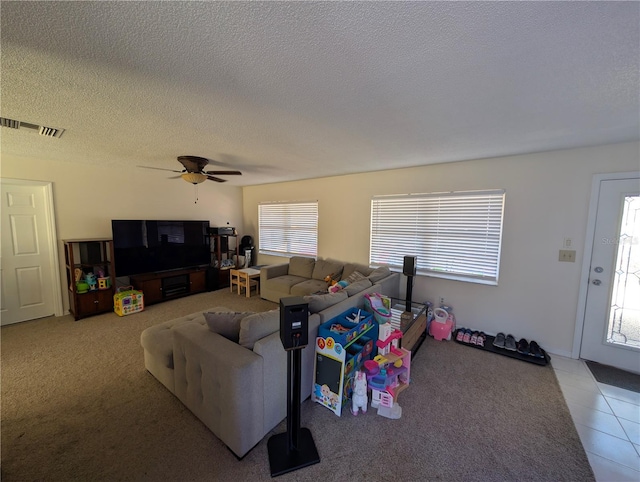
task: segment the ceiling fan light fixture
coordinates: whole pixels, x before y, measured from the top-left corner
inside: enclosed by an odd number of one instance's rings
[[[207,175],[200,173],[183,173],[181,176],[184,180],[190,183],[194,184],[198,184],[203,182],[207,179]]]

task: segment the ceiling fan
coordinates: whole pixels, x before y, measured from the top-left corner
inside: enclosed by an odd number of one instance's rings
[[[204,167],[209,163],[209,160],[205,158],[196,156],[180,156],[176,159],[184,166],[184,170],[176,170],[145,166],[139,166],[150,169],[163,170],[172,172],[181,173],[180,177],[186,181],[193,184],[198,184],[208,180],[219,182],[226,182],[226,180],[215,176],[226,175],[241,175],[241,171],[233,171],[229,170],[225,171],[204,171]]]

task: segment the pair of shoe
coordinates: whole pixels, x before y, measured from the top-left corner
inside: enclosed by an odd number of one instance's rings
[[[522,338],[517,345],[517,351],[522,354],[532,356],[538,358],[544,358],[544,355],[540,347],[537,342],[533,341],[529,342],[528,343],[526,339]]]
[[[515,338],[510,334],[506,335],[506,337],[504,333],[498,333],[495,338],[493,343],[493,347],[505,349],[511,351],[517,351]]]
[[[460,328],[456,336],[457,341],[465,343],[483,347],[486,339],[486,336],[484,332],[472,331],[470,329]]]
[[[523,338],[516,343],[515,338],[510,334],[506,335],[503,333],[498,333],[495,338],[493,345],[497,348],[502,348],[511,351],[516,351],[521,354],[528,355],[538,358],[544,358],[544,355],[539,345],[534,341],[529,342]]]

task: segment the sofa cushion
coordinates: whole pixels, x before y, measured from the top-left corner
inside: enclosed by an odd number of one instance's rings
[[[317,259],[315,265],[311,278],[318,280],[325,280],[326,276],[331,276],[335,280],[339,280],[343,269],[344,263],[337,261],[329,260],[325,260]]]
[[[239,343],[240,324],[243,318],[250,315],[255,314],[255,312],[205,312],[204,317],[210,331],[217,333],[234,342]]]
[[[291,287],[295,285],[304,282],[309,278],[304,278],[299,276],[289,275],[285,275],[274,278],[268,280],[269,285],[269,289],[276,291],[280,293],[284,293],[289,294],[291,291]]]
[[[344,289],[348,296],[351,296],[364,290],[372,286],[372,282],[368,278],[364,278],[347,285]]]
[[[242,319],[240,323],[239,344],[244,347],[253,350],[254,344],[259,340],[271,334],[279,331],[280,327],[280,322],[279,309],[275,309],[270,311],[252,314]]]
[[[312,277],[313,269],[314,271],[315,260],[312,258],[296,256],[292,256],[289,261],[289,267],[288,274],[308,279]]]
[[[358,263],[345,263],[342,275],[343,279],[349,277],[353,272],[357,271],[361,273],[365,276],[368,276],[373,270],[373,269],[365,265]]]
[[[310,313],[317,313],[322,311],[329,307],[347,299],[349,295],[343,290],[333,293],[328,293],[320,295],[309,295],[303,297],[304,301],[308,303]]]
[[[383,279],[389,276],[390,276],[391,272],[389,268],[386,266],[381,266],[372,271],[368,276],[368,277],[373,284],[374,284]]]
[[[291,286],[290,293],[293,296],[303,296],[313,294],[320,292],[327,292],[328,283],[322,280],[310,279],[297,284]]]

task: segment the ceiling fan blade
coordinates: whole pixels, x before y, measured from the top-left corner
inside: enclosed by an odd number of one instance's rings
[[[148,166],[137,166],[137,167],[149,169],[159,170],[181,173],[185,171],[183,171],[170,169],[160,168]]]
[[[216,177],[209,175],[207,175],[207,179],[210,180],[217,182],[226,182],[226,180]]]
[[[239,171],[206,171],[203,173],[210,175],[241,175],[243,174]]]
[[[205,166],[209,163],[208,159],[196,156],[179,156],[177,159],[185,168],[187,172],[193,172],[197,173],[202,172]]]

